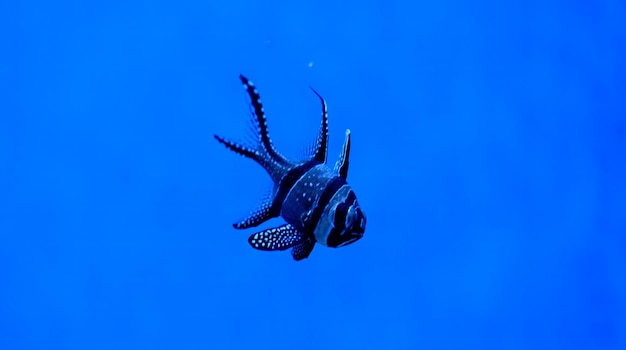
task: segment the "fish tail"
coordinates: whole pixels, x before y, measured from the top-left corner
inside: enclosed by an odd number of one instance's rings
[[[262,156],[258,149],[254,149],[250,147],[234,141],[226,139],[217,135],[214,135],[215,139],[222,144],[227,148],[234,152],[247,158],[253,159],[259,163],[261,163]]]

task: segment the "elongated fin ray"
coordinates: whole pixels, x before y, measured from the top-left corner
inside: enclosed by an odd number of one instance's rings
[[[328,122],[327,105],[323,97],[314,89],[311,86],[310,88],[317,96],[320,99],[322,107],[322,120],[319,133],[317,137],[314,149],[314,153],[313,158],[317,160],[322,163],[326,163],[327,157],[328,128]]]
[[[342,151],[336,163],[334,168],[335,172],[339,174],[339,176],[345,180],[347,180],[348,170],[349,165],[350,143],[350,130],[348,129],[346,130],[345,139]]]
[[[275,251],[277,250],[282,251],[294,246],[302,241],[302,234],[289,224],[286,224],[275,228],[271,228],[251,235],[248,240],[249,244],[255,249],[265,251]]]
[[[294,260],[299,261],[304,259],[308,257],[312,251],[314,247],[315,243],[314,239],[311,237],[306,237],[300,242],[294,246],[291,252],[292,256]]]
[[[277,151],[273,146],[269,133],[267,123],[267,119],[265,115],[259,92],[251,81],[241,74],[240,79],[251,100],[251,110],[253,126],[256,130],[257,135],[259,141],[267,153],[276,163],[283,164],[287,164],[289,163],[286,158]]]
[[[280,165],[275,162],[264,153],[264,151],[235,141],[229,140],[217,135],[214,135],[215,139],[232,151],[247,158],[253,159],[267,171],[273,181],[277,181],[280,177],[283,170]]]
[[[236,153],[245,157],[250,158],[259,162],[261,161],[261,157],[258,151],[248,146],[241,144],[240,143],[223,138],[217,135],[214,135],[215,139],[222,144],[232,151]]]
[[[244,229],[252,227],[255,227],[268,220],[279,216],[280,212],[275,210],[272,206],[273,200],[273,193],[268,193],[259,204],[256,209],[251,212],[248,216],[241,220],[233,224],[233,227],[237,229]]]

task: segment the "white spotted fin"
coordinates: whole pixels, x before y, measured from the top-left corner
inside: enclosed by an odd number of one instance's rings
[[[325,164],[327,159],[328,135],[328,122],[327,105],[325,100],[313,87],[309,87],[314,94],[318,97],[321,103],[322,111],[322,119],[319,131],[314,142],[310,145],[306,147],[303,153],[304,157],[303,158],[307,160],[314,159],[320,162]]]
[[[237,229],[244,229],[257,226],[262,223],[272,218],[278,217],[280,215],[280,211],[273,207],[274,196],[272,192],[266,194],[262,201],[258,205],[255,209],[250,212],[250,214],[241,220],[233,224],[233,227]]]
[[[273,183],[272,191],[266,195],[258,206],[245,217],[232,225],[237,229],[255,227],[275,217],[282,217],[287,224],[252,234],[248,239],[248,243],[255,249],[263,251],[283,251],[289,249],[294,260],[298,261],[308,258],[317,243],[330,247],[340,247],[353,243],[363,236],[366,220],[354,193],[347,183],[351,140],[350,129],[346,130],[343,147],[332,172],[327,163],[327,154],[329,125],[326,101],[315,89],[311,89],[321,103],[322,121],[314,143],[309,149],[304,159],[292,160],[282,155],[275,147],[270,136],[267,120],[259,91],[251,81],[240,74],[240,80],[250,100],[250,136],[243,142],[231,140],[215,135],[216,140],[230,150],[240,155],[255,161],[268,173]]]
[[[268,173],[275,184],[281,180],[284,173],[294,165],[277,151],[272,142],[268,129],[267,121],[259,93],[253,83],[241,74],[240,79],[250,99],[250,103],[251,119],[250,118],[251,133],[249,142],[243,143],[227,139],[217,135],[213,135],[217,140],[229,149],[242,156],[252,159],[262,166]],[[243,229],[256,226],[272,218],[280,216],[280,207],[274,207],[274,196],[273,193],[266,196],[258,206],[248,216],[232,225],[238,229]]]
[[[249,237],[248,242],[253,248],[264,251],[273,251],[277,250],[282,251],[292,247],[297,244],[303,241],[303,235],[292,226],[289,223],[275,228],[271,228],[254,234]]]
[[[312,158],[322,163],[326,163],[327,155],[328,129],[328,122],[327,105],[323,97],[314,89],[311,86],[310,88],[317,96],[320,99],[322,107],[322,120],[319,133],[317,137]]]
[[[262,166],[267,171],[274,183],[278,183],[285,171],[294,165],[274,148],[268,129],[267,121],[259,93],[254,84],[241,74],[240,79],[250,99],[250,107],[252,119],[250,119],[251,127],[251,142],[243,143],[227,139],[217,135],[213,135],[217,140],[229,149],[242,156],[252,159]]]
[[[348,169],[349,165],[350,143],[350,131],[351,130],[347,129],[345,135],[345,139],[342,151],[335,165],[334,171],[342,178],[347,181]]]
[[[291,253],[294,260],[299,261],[304,259],[308,257],[312,251],[315,245],[315,240],[310,236],[305,238],[299,243],[294,246]]]

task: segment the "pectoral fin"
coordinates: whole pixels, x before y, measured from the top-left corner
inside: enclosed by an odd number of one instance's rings
[[[311,237],[306,237],[293,247],[292,252],[292,256],[294,260],[299,261],[304,259],[308,257],[312,251],[314,247],[315,243],[314,239]]]

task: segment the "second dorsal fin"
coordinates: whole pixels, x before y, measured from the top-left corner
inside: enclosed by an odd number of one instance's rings
[[[320,99],[322,107],[322,120],[319,132],[314,146],[312,158],[322,163],[326,163],[327,157],[328,131],[328,123],[327,106],[325,101],[323,97],[314,89],[311,86],[310,88],[317,96]]]

